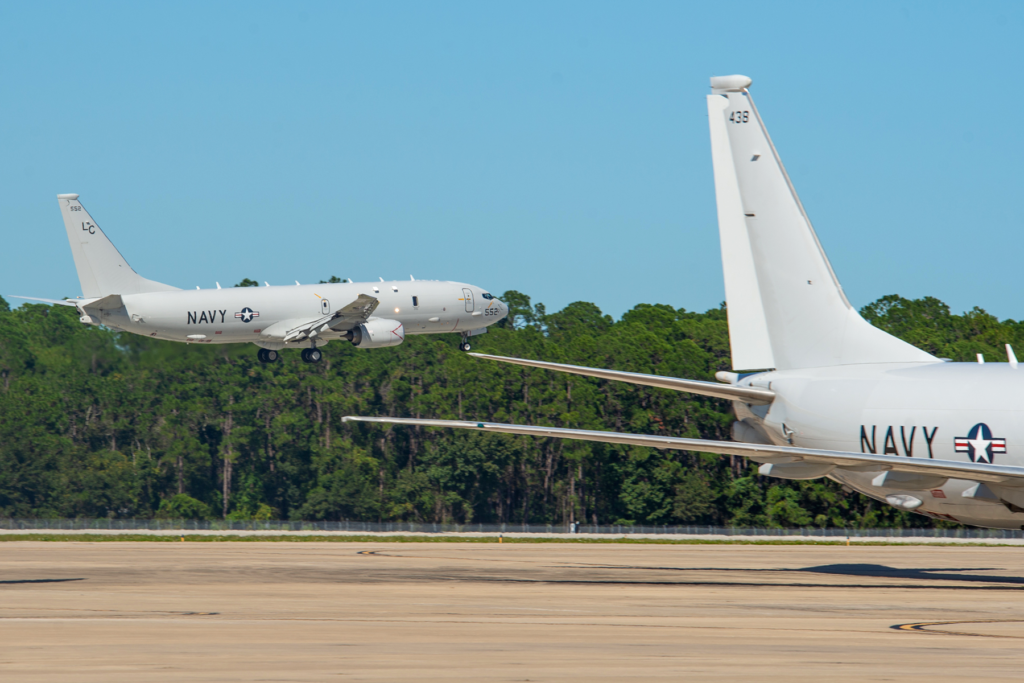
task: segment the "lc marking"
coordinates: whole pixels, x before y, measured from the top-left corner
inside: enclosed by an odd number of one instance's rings
[[[219,312],[221,324],[225,321],[226,310],[222,310],[218,311],[215,310],[211,311],[205,311],[195,312],[187,312],[188,317],[187,324],[216,323],[216,316]]]
[[[902,446],[902,454],[898,448],[896,433],[893,426],[888,426],[884,438],[882,454],[887,455],[904,455],[912,458],[917,432],[917,426],[909,428],[902,426],[898,427],[899,442]],[[872,425],[869,439],[865,426],[861,424],[860,433],[860,445],[862,453],[878,454],[876,437],[877,433],[877,425]],[[929,427],[921,427],[922,432],[927,448],[929,458],[934,458],[932,446],[938,427],[934,427],[929,434]]]

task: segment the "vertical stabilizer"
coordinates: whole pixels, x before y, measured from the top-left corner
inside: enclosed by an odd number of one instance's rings
[[[83,296],[87,298],[101,297],[113,294],[130,294],[177,290],[178,288],[142,278],[129,265],[80,203],[77,194],[60,194],[58,199],[82,289]]]
[[[708,96],[709,118],[716,198],[719,220],[720,238],[733,368],[742,370],[769,369],[776,367],[767,328],[751,247],[743,214],[741,198],[733,164],[728,132],[721,111],[726,101],[721,96]]]
[[[714,94],[708,97],[711,136],[734,369],[747,370],[767,368],[787,369],[870,363],[936,362],[936,358],[868,324],[848,302],[747,90],[751,79],[741,76],[711,78]]]

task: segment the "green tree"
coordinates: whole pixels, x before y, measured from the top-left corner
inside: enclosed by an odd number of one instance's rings
[[[213,517],[211,509],[208,505],[185,494],[177,494],[169,498],[162,500],[155,515],[159,519],[182,519],[207,520]]]
[[[12,311],[0,298],[0,516],[174,517],[248,519],[389,520],[565,524],[571,521],[598,523],[860,526],[932,526],[931,519],[875,502],[827,480],[786,482],[758,475],[756,466],[743,458],[417,427],[387,427],[341,422],[345,415],[383,415],[469,419],[728,440],[733,417],[727,401],[480,360],[456,350],[456,335],[410,336],[401,346],[365,352],[344,343],[326,345],[323,364],[302,364],[296,351],[285,350],[279,363],[260,364],[249,346],[182,345],[80,324],[74,308],[25,304]],[[486,353],[707,380],[731,365],[725,308],[698,313],[662,304],[640,304],[616,320],[584,301],[551,313],[522,293],[510,291],[501,296],[513,312],[505,323],[474,339],[474,347]],[[941,301],[888,296],[862,309],[872,323],[941,357],[971,361],[982,352],[990,362],[1004,357],[1003,344],[1024,348],[1024,323],[998,320],[979,308],[955,315]]]

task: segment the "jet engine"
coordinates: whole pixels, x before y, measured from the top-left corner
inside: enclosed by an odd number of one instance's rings
[[[403,323],[394,320],[382,319],[373,319],[356,327],[345,334],[345,338],[359,348],[378,348],[396,346],[403,342],[405,335]]]

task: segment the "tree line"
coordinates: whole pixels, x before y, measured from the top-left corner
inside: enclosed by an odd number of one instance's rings
[[[399,347],[361,351],[342,341],[326,345],[322,364],[302,364],[297,351],[285,351],[278,363],[259,364],[253,346],[182,345],[79,324],[74,308],[28,304],[13,310],[0,298],[0,517],[136,517],[520,523],[689,524],[780,526],[932,526],[933,520],[880,504],[827,480],[789,482],[758,476],[756,466],[741,458],[614,445],[424,428],[342,423],[344,415],[380,415],[479,420],[727,440],[733,418],[726,401],[473,359],[458,350],[456,335],[411,336]],[[590,303],[576,302],[553,314],[519,291],[502,294],[511,316],[474,340],[474,349],[487,353],[706,380],[730,364],[725,307],[697,313],[662,305],[639,304],[616,321]],[[870,322],[938,356],[970,361],[979,353],[998,361],[1004,342],[1024,347],[1024,325],[1000,320],[977,308],[958,316],[936,298],[910,300],[888,295],[861,310]]]

